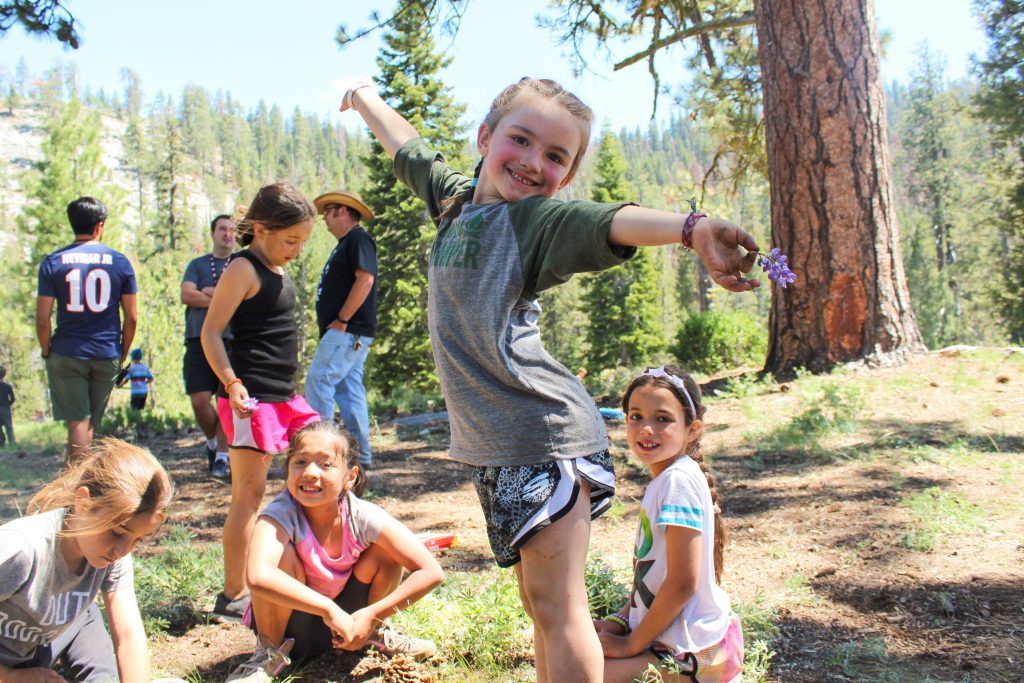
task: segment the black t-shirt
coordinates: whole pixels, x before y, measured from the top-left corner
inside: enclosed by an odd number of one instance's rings
[[[375,336],[377,325],[377,281],[378,263],[374,239],[362,228],[358,226],[342,237],[339,241],[325,265],[317,288],[316,311],[320,337],[324,335],[332,321],[336,319],[354,284],[357,269],[367,271],[374,277],[373,287],[364,302],[349,320],[347,331],[352,334],[371,338]]]
[[[233,258],[244,258],[252,264],[260,281],[260,289],[256,295],[241,302],[230,321],[234,337],[229,349],[229,357],[233,371],[242,381],[250,396],[267,403],[288,402],[295,394],[294,379],[298,366],[298,348],[295,315],[296,290],[286,271],[282,276],[273,272],[254,254],[247,249],[236,253]],[[226,395],[221,387],[218,395]]]

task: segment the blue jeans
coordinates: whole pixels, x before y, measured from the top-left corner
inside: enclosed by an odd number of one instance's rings
[[[335,402],[339,408],[347,429],[352,433],[359,445],[359,464],[371,464],[372,452],[369,440],[369,421],[366,391],[363,382],[364,364],[373,338],[359,336],[329,328],[320,341],[310,365],[305,384],[305,399],[324,421],[333,419]]]

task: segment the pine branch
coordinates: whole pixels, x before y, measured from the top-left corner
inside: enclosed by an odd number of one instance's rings
[[[645,59],[652,57],[658,50],[696,35],[701,35],[723,29],[732,28],[751,25],[755,23],[755,16],[753,12],[747,12],[739,16],[727,17],[693,25],[682,31],[677,32],[666,37],[655,41],[646,49],[615,64],[612,70],[617,71]]]

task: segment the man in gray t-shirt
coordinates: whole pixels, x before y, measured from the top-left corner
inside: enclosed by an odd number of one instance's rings
[[[228,466],[227,441],[211,400],[220,382],[208,363],[200,343],[200,335],[215,287],[230,258],[235,241],[236,226],[230,215],[222,214],[212,220],[210,226],[213,248],[211,252],[192,260],[187,266],[181,285],[181,302],[186,305],[184,376],[185,386],[197,421],[206,439],[208,468],[214,477],[221,480],[229,479]]]

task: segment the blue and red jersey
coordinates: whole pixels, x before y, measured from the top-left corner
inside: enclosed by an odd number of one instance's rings
[[[39,267],[37,295],[55,298],[56,307],[56,327],[49,350],[63,356],[82,359],[108,359],[121,357],[121,333],[120,300],[123,294],[136,294],[138,290],[134,270],[126,256],[100,243],[75,243],[48,255]]]

